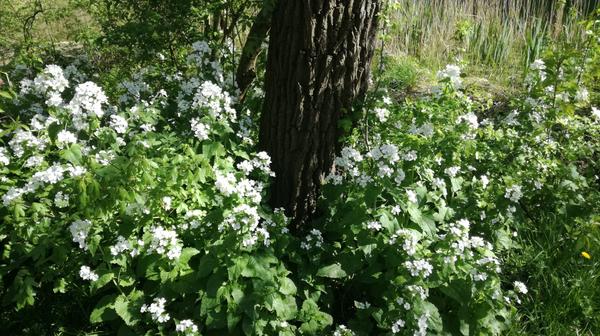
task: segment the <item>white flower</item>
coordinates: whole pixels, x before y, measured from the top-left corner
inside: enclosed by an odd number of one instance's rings
[[[456,166],[452,166],[445,169],[445,173],[450,177],[455,177],[460,171],[460,167]]]
[[[457,119],[457,123],[464,122],[472,129],[477,129],[479,126],[478,118],[477,117],[474,113],[471,112],[461,116]]]
[[[125,251],[133,249],[130,243],[122,236],[118,236],[116,244],[110,247],[111,255],[116,256]]]
[[[368,222],[367,225],[366,225],[368,229],[376,231],[380,231],[382,229],[382,225],[380,222],[376,221],[372,221]]]
[[[387,109],[383,108],[375,108],[374,111],[374,113],[378,120],[383,123],[383,122],[387,121],[388,115],[389,117],[389,112]]]
[[[402,169],[398,169],[396,176],[394,180],[395,181],[397,185],[399,185],[404,181],[405,177],[405,173]]]
[[[35,155],[28,158],[25,163],[24,166],[28,168],[36,167],[40,165],[44,162],[44,160],[43,156],[37,155]]]
[[[209,126],[201,122],[196,118],[194,118],[190,121],[191,127],[191,129],[194,134],[194,136],[200,140],[205,140],[209,139],[210,130]]]
[[[589,102],[589,91],[584,87],[582,87],[577,90],[575,98],[576,101],[581,103],[585,103]]]
[[[96,281],[98,280],[98,275],[94,272],[87,266],[81,266],[79,273],[80,276],[83,280]]]
[[[182,248],[180,243],[176,232],[172,230],[168,230],[158,226],[157,226],[151,229],[152,235],[152,240],[148,249],[149,253],[153,251],[164,256],[165,254],[168,259],[173,260],[180,257]]]
[[[186,335],[192,335],[197,333],[198,332],[198,328],[196,324],[194,324],[192,320],[188,319],[180,321],[176,325],[176,331],[179,332],[183,333]]]
[[[79,244],[80,248],[87,250],[88,246],[85,241],[89,233],[92,223],[88,220],[76,220],[70,225],[69,229],[72,236],[72,241]]]
[[[59,148],[64,148],[66,144],[76,143],[77,141],[77,136],[73,133],[69,131],[65,130],[61,130],[57,135],[57,143]]]
[[[218,172],[217,171],[216,176],[215,187],[225,196],[229,196],[235,192],[236,190],[235,186],[236,184],[236,180],[235,176],[231,173],[229,173],[226,175],[222,175]]]
[[[483,175],[479,177],[481,178],[480,179],[483,187],[485,189],[489,183],[490,182],[488,177],[486,176],[488,175]]]
[[[409,201],[413,203],[417,203],[418,202],[417,195],[414,190],[406,190],[406,193]]]
[[[514,281],[513,285],[514,285],[515,290],[519,293],[523,294],[527,294],[528,292],[528,290],[526,286],[523,282],[518,281]]]
[[[126,133],[128,128],[128,124],[127,120],[123,117],[118,115],[111,115],[110,118],[110,127],[114,129],[116,133],[121,134],[122,134]]]
[[[86,82],[78,85],[75,89],[75,93],[69,105],[72,115],[79,115],[86,114],[89,116],[94,116],[99,118],[103,116],[104,112],[102,109],[102,105],[107,103],[108,100],[103,90],[93,82]]]
[[[596,108],[597,107],[592,107],[591,111],[591,115],[598,121],[600,121],[600,109]]]
[[[8,152],[6,148],[2,147],[0,147],[0,165],[8,165],[10,162],[10,160]]]
[[[421,276],[424,278],[428,277],[432,272],[433,268],[431,264],[425,260],[416,260],[412,261],[407,261],[403,264],[411,274],[413,276]]]
[[[155,321],[160,323],[164,323],[170,320],[170,316],[165,310],[166,299],[162,298],[155,298],[153,302],[149,305],[143,304],[139,312],[143,313],[147,312],[151,314],[151,318]]]
[[[521,186],[517,184],[513,184],[513,185],[506,189],[505,196],[505,198],[509,199],[513,202],[515,202],[515,203],[519,201],[523,195]]]
[[[171,197],[167,196],[166,196],[162,198],[162,205],[163,209],[168,211],[169,210],[171,209],[172,199]]]
[[[21,188],[19,188],[11,187],[2,197],[3,204],[4,206],[8,206],[16,199],[20,197],[24,194],[25,194],[25,190]]]
[[[401,319],[399,319],[392,325],[392,329],[391,327],[393,333],[399,333],[401,330],[405,325],[405,321]]]
[[[401,207],[399,205],[395,205],[391,210],[391,213],[394,215],[399,215],[402,211]]]
[[[34,78],[33,84],[36,91],[43,94],[51,92],[63,92],[68,86],[68,81],[65,77],[62,68],[59,66],[51,64],[52,65],[47,65],[43,71]],[[23,82],[21,82],[22,86],[22,90],[28,86],[23,84]]]
[[[454,88],[460,88],[462,84],[462,82],[460,76],[461,72],[459,67],[457,65],[449,64],[442,70],[438,71],[437,76],[439,80],[449,79],[450,82]]]
[[[540,59],[536,59],[530,66],[531,69],[534,70],[545,70],[546,68],[544,61]]]

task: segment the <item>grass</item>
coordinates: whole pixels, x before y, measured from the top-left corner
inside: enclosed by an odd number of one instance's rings
[[[387,45],[387,52],[397,57],[409,57],[415,59],[426,68],[438,69],[449,63],[461,63],[469,74],[493,79],[506,87],[512,87],[516,81],[520,81],[521,70],[535,59],[545,44],[560,39],[576,43],[581,40],[584,33],[582,27],[576,23],[590,13],[597,4],[595,0],[550,1],[518,0],[511,1],[497,0],[449,0],[445,1],[433,0],[398,0],[396,6],[389,13],[389,41]]]

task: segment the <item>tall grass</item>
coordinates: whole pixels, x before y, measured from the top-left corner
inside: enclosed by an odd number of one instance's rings
[[[390,40],[386,49],[393,55],[407,55],[416,58],[428,67],[437,68],[449,62],[462,62],[476,72],[480,72],[490,77],[508,79],[538,56],[543,45],[547,43],[560,41],[579,42],[584,33],[583,28],[576,23],[593,11],[599,4],[599,0],[546,1],[530,0],[396,0],[397,6],[390,14]]]

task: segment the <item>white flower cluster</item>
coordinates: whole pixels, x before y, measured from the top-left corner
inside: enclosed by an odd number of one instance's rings
[[[381,223],[378,221],[370,221],[366,223],[366,228],[373,231],[381,231],[383,227]]]
[[[522,294],[527,294],[528,292],[528,290],[526,286],[523,282],[518,281],[514,281],[513,286],[514,284],[515,291]]]
[[[401,319],[399,319],[395,322],[394,322],[391,329],[393,334],[399,333],[405,325],[405,321]]]
[[[4,206],[8,206],[16,199],[26,194],[34,192],[45,184],[55,184],[63,179],[66,172],[70,173],[73,177],[81,174],[85,171],[82,167],[68,165],[70,166],[65,167],[55,164],[42,171],[36,172],[22,188],[12,187],[2,196],[2,199]]]
[[[236,190],[235,185],[237,181],[233,173],[229,173],[223,176],[218,170],[215,174],[216,174],[215,186],[219,192],[225,196],[229,196],[233,194]]]
[[[227,215],[222,223],[218,227],[219,231],[223,231],[229,228],[237,232],[242,237],[242,245],[245,247],[252,247],[261,239],[264,245],[266,246],[270,245],[270,235],[266,227],[260,225],[260,217],[256,207],[245,204],[240,204],[232,209],[232,211]]]
[[[45,150],[47,143],[46,139],[35,137],[32,132],[20,129],[16,130],[12,138],[9,142],[9,146],[15,156],[19,158],[23,156],[25,152],[25,149],[32,149],[39,152]]]
[[[521,199],[523,195],[521,186],[517,184],[512,185],[506,189],[504,197],[514,202],[518,202]]]
[[[476,115],[472,112],[468,113],[458,117],[457,120],[457,124],[463,122],[468,125],[469,128],[473,130],[478,129],[479,125],[478,119]]]
[[[121,116],[117,115],[111,115],[110,117],[110,121],[109,125],[116,133],[121,134],[125,134],[127,131],[129,125],[127,119]]]
[[[166,312],[165,308],[166,300],[165,298],[155,298],[150,305],[142,304],[140,311],[142,314],[147,312],[151,314],[151,318],[155,321],[160,323],[164,323],[170,321],[170,315]]]
[[[164,255],[171,260],[177,259],[181,255],[182,247],[179,241],[178,236],[176,232],[172,230],[167,230],[160,226],[156,226],[151,229],[151,235],[152,235],[150,244],[148,248],[148,252],[156,252],[157,254]]]
[[[98,275],[87,266],[81,266],[79,273],[80,276],[83,280],[96,281],[99,279]]]
[[[78,243],[80,248],[87,250],[88,248],[86,241],[87,238],[92,225],[91,221],[87,220],[76,220],[70,225],[69,229],[72,236],[72,241]]]
[[[126,238],[122,236],[118,236],[116,244],[110,247],[110,251],[112,256],[117,256],[123,252],[125,251],[132,250],[132,248],[131,244]]]
[[[354,336],[356,335],[352,330],[348,328],[344,325],[338,325],[333,334],[333,336]]]
[[[413,122],[411,126],[408,131],[410,133],[416,135],[421,135],[427,138],[432,136],[433,135],[435,130],[434,129],[433,124],[429,122],[423,123],[422,125],[418,126]]]
[[[64,75],[63,70],[60,66],[51,64],[46,66],[42,72],[37,75],[33,81],[33,86],[32,87],[37,93],[44,94],[51,96],[62,93],[68,86],[68,81]],[[27,87],[31,86],[31,82],[27,80],[21,82],[22,93],[27,93]]]
[[[425,278],[432,274],[433,268],[433,267],[428,261],[424,260],[415,260],[413,261],[405,261],[404,265],[414,278],[415,277],[420,276],[420,277]]]
[[[249,175],[255,168],[269,175],[270,176],[274,176],[274,172],[270,168],[271,162],[271,158],[267,153],[263,151],[256,154],[256,156],[251,160],[245,160],[237,164],[237,168],[241,171],[246,175]]]
[[[56,142],[58,147],[62,149],[71,144],[77,143],[77,136],[73,133],[69,131],[65,130],[61,130],[57,135],[57,139]]]
[[[457,89],[461,87],[462,83],[462,81],[460,77],[461,71],[459,66],[451,64],[449,64],[442,70],[438,71],[437,76],[438,80],[443,80],[448,79],[454,88]]]
[[[192,320],[188,319],[184,320],[180,320],[176,325],[176,332],[182,333],[187,336],[190,335],[196,335],[198,331],[198,325],[194,324]]]
[[[192,99],[192,108],[205,108],[210,116],[221,121],[236,121],[236,112],[231,106],[233,102],[231,96],[226,92],[221,89],[221,87],[210,81],[204,81],[198,88]]]
[[[204,56],[211,52],[211,49],[206,41],[196,41],[192,45],[193,52],[189,55],[188,55],[186,60],[188,64],[194,64],[198,66],[206,65],[209,61],[210,58]]]
[[[309,250],[313,248],[319,248],[322,246],[323,242],[323,237],[321,232],[317,229],[312,229],[302,242],[301,241],[300,247],[305,250]]]
[[[69,109],[74,116],[83,119],[94,116],[100,118],[104,115],[104,113],[102,105],[107,103],[108,99],[103,90],[99,86],[92,82],[86,82],[76,86],[74,95],[68,106]]]
[[[3,166],[9,165],[10,161],[10,157],[8,152],[6,148],[2,147],[0,147],[0,165],[5,165]]]
[[[191,129],[194,134],[194,136],[200,140],[205,140],[209,139],[210,129],[210,128],[207,124],[203,123],[197,118],[192,118],[190,122],[191,126]]]
[[[402,248],[407,255],[411,256],[415,254],[420,238],[420,234],[418,231],[406,229],[399,229],[390,237],[389,244],[394,245],[400,239],[402,239]]]
[[[379,121],[379,122],[384,123],[388,118],[390,113],[389,110],[388,110],[384,108],[375,108],[374,111],[373,111],[376,117]]]

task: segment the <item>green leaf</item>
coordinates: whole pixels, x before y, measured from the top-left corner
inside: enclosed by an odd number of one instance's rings
[[[90,323],[94,324],[108,321],[113,320],[118,317],[113,309],[113,306],[115,299],[118,296],[115,294],[110,294],[101,298],[94,309],[90,315]]]
[[[74,164],[78,164],[81,162],[82,156],[80,145],[74,144],[62,151],[61,155],[61,159],[62,158],[69,162]]]
[[[92,283],[92,288],[93,290],[97,290],[101,288],[110,282],[114,277],[114,273],[113,272],[109,272],[100,276],[97,280]]]
[[[335,264],[330,265],[320,268],[317,272],[317,276],[331,278],[342,278],[346,276],[347,275],[345,271],[344,271],[339,263],[335,263]]]
[[[133,290],[128,296],[120,295],[115,299],[114,308],[116,312],[128,326],[132,326],[136,324],[140,318],[140,314],[138,304],[143,298],[143,292],[138,290]]]
[[[286,296],[284,297],[275,297],[272,304],[278,318],[282,320],[289,320],[294,318],[297,312],[297,307],[296,302],[294,296]]]
[[[294,283],[291,279],[287,278],[280,278],[281,283],[280,285],[279,292],[280,292],[285,295],[292,295],[296,294],[297,290],[297,289]]]

